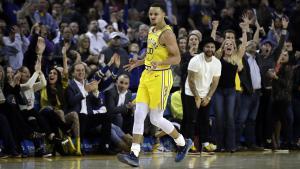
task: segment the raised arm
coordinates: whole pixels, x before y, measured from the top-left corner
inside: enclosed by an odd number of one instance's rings
[[[217,29],[219,25],[219,21],[217,20],[213,21],[212,22],[212,27],[211,36],[215,41],[216,39],[216,35]]]
[[[46,79],[43,73],[42,72],[42,71],[37,72],[39,73],[39,79],[40,81],[36,83],[35,82],[33,86],[34,92],[35,92],[40,90],[45,87],[46,87],[47,83]]]
[[[253,41],[255,41],[258,45],[260,40],[259,35],[261,28],[258,22],[258,21],[257,19],[255,24],[256,26],[256,30],[253,37]]]
[[[65,43],[62,49],[63,59],[63,72],[64,78],[68,78],[68,67],[67,60],[68,60],[67,56],[67,52],[70,46],[69,43]]]
[[[240,22],[240,26],[242,30],[242,43],[239,48],[238,51],[238,55],[239,57],[243,57],[246,50],[247,42],[247,32],[249,29],[250,20],[249,20],[247,15],[244,15],[243,17],[243,21],[241,24]]]
[[[282,27],[283,27],[279,41],[278,45],[274,51],[272,55],[274,60],[275,61],[277,62],[280,56],[282,49],[283,48],[287,33],[287,28],[289,23],[288,19],[284,18],[282,18]]]

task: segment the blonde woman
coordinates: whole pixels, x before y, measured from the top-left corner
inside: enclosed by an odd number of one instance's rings
[[[77,50],[81,57],[81,61],[85,62],[92,70],[96,70],[98,65],[99,56],[91,53],[90,50],[90,40],[88,36],[84,34],[83,34],[79,36],[78,43],[78,50]]]
[[[225,151],[234,152],[236,151],[235,140],[235,128],[234,117],[236,97],[235,84],[235,79],[237,71],[241,71],[243,69],[242,58],[245,52],[247,41],[247,34],[246,32],[249,26],[249,21],[246,15],[243,18],[244,22],[240,24],[240,26],[243,32],[242,37],[242,45],[238,49],[234,39],[227,39],[222,43],[221,48],[217,51],[216,56],[220,59],[222,66],[221,76],[219,82],[219,84],[214,97],[215,101],[216,123],[216,136],[217,146],[219,151]]]

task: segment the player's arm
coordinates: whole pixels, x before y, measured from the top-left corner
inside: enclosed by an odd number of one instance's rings
[[[178,47],[175,34],[170,30],[165,30],[160,37],[159,42],[160,40],[160,44],[165,45],[167,49],[169,54],[169,57],[165,60],[158,63],[160,65],[175,65],[179,64],[181,59],[180,56],[179,48]]]

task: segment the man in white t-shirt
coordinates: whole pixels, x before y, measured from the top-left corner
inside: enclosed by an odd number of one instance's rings
[[[186,129],[187,130],[183,130],[184,137],[194,139],[195,133],[196,125],[199,125],[199,129],[200,137],[199,139],[202,146],[202,151],[214,151],[217,147],[209,142],[209,109],[210,101],[218,85],[219,80],[221,73],[221,64],[219,60],[214,56],[215,50],[215,41],[211,38],[210,38],[203,41],[203,53],[194,56],[190,61],[188,67],[188,76],[185,85],[185,99],[190,106],[187,107],[187,111],[183,115],[183,122]]]

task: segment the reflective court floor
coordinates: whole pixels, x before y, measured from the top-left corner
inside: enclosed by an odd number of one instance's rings
[[[174,162],[174,153],[154,154],[146,154],[141,156],[140,161],[140,169],[191,169],[193,168],[198,169],[202,168],[227,169],[233,169],[237,168],[242,169],[300,169],[300,152],[292,152],[288,153],[284,152],[280,153],[264,152],[242,152],[233,154],[227,153],[223,153],[211,155],[188,155],[186,159],[178,164]],[[116,169],[120,168],[124,169],[133,168],[117,161],[116,156],[106,156],[94,155],[96,156],[72,157],[60,157],[60,156],[49,158],[23,158],[16,159],[10,158],[4,159],[0,159],[0,169]]]

